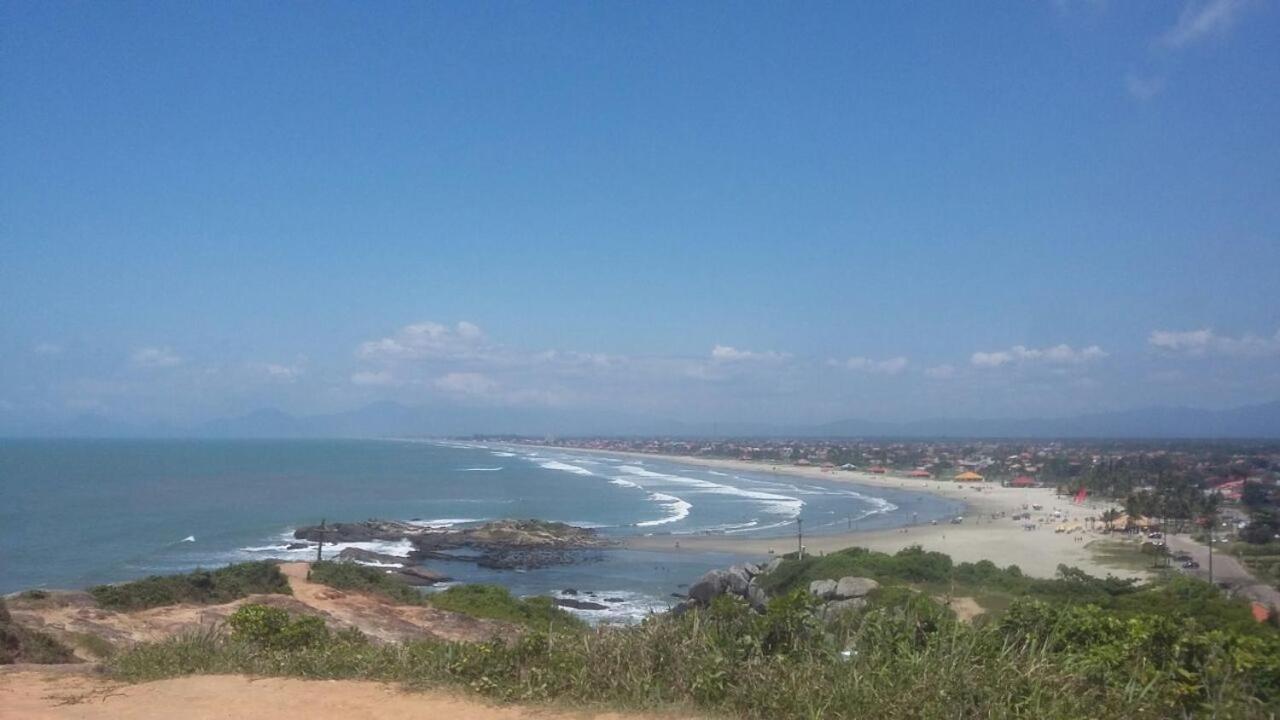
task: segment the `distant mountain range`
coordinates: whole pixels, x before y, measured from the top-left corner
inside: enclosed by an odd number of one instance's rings
[[[745,437],[786,437],[1017,438],[1280,438],[1280,401],[1216,411],[1181,407],[1159,407],[1057,418],[934,419],[894,423],[852,419],[814,425],[777,425],[746,423],[691,423],[602,411],[410,406],[393,402],[374,403],[346,412],[298,417],[275,409],[264,409],[241,416],[215,420],[188,427],[126,425],[98,416],[83,416],[69,422],[37,428],[0,428],[0,434],[14,436],[67,437],[198,437],[221,438],[297,438],[403,436],[456,436],[476,434],[571,435]]]

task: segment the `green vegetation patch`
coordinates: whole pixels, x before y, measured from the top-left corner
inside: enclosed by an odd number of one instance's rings
[[[543,597],[517,598],[501,586],[474,584],[452,587],[429,596],[430,603],[439,608],[469,615],[473,617],[499,620],[523,625],[540,630],[551,628],[558,630],[585,628],[583,622],[557,606],[551,598]]]
[[[265,632],[202,633],[142,646],[111,659],[107,667],[121,679],[140,681],[193,673],[241,673],[321,679],[367,679],[405,683],[412,687],[457,687],[501,701],[554,702],[599,708],[684,711],[730,717],[777,719],[1034,718],[1122,717],[1139,720],[1190,717],[1266,718],[1280,709],[1280,646],[1275,637],[1242,636],[1231,631],[1207,630],[1194,622],[1151,613],[1122,620],[1094,606],[1053,605],[1035,600],[1018,600],[1001,620],[974,626],[959,622],[929,598],[899,586],[879,589],[866,610],[851,613],[833,628],[816,622],[808,596],[800,591],[773,600],[765,614],[754,613],[736,598],[723,597],[707,609],[653,617],[634,627],[597,629],[566,636],[530,630],[517,638],[478,644],[426,641],[376,645],[355,634],[309,634],[303,643],[276,642],[290,622],[276,616]]]
[[[363,592],[385,597],[399,604],[422,605],[426,602],[424,595],[407,584],[393,577],[381,569],[362,565],[352,562],[330,561],[320,561],[312,564],[307,578],[312,582],[323,584],[337,589]]]
[[[153,576],[133,582],[92,587],[88,590],[100,606],[113,610],[128,611],[185,603],[206,604],[220,604],[258,593],[291,594],[287,579],[275,563],[263,561],[235,564],[216,570],[199,570],[186,574],[163,576]]]

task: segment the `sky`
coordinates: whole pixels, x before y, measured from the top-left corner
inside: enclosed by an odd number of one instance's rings
[[[301,415],[344,411],[383,399],[430,407],[588,409],[700,421],[824,422],[843,418],[1046,417],[1164,405],[1222,408],[1280,399],[1280,4],[1274,0],[1062,1],[1003,3],[78,3],[0,1],[0,428],[20,429],[92,414],[123,422],[189,424],[270,407]]]

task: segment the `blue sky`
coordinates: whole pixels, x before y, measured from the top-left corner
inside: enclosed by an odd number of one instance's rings
[[[0,1],[0,426],[19,427],[93,413],[131,422],[190,423],[270,406],[301,414],[344,410],[387,398],[412,404],[602,408],[702,420],[822,421],[846,417],[896,420],[940,416],[1049,416],[1171,403],[1217,408],[1280,399],[1280,5],[1272,0],[1166,2],[888,3],[535,3],[529,4],[41,3]]]

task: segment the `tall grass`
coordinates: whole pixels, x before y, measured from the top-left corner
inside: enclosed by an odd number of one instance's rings
[[[1277,665],[1265,656],[1274,646],[1241,647],[1238,636],[1183,627],[1170,634],[1120,621],[1098,624],[1096,617],[1053,614],[1042,602],[1010,613],[1015,621],[975,627],[959,623],[926,598],[876,605],[833,626],[818,625],[803,594],[776,599],[764,616],[750,612],[742,603],[724,598],[706,610],[651,618],[638,626],[557,634],[527,632],[518,638],[481,644],[434,642],[376,645],[352,635],[331,637],[288,651],[208,632],[141,647],[112,659],[110,669],[125,680],[145,680],[191,673],[243,673],[323,679],[372,679],[405,683],[411,687],[460,687],[501,701],[550,702],[621,709],[682,709],[748,718],[792,719],[829,718],[1034,718],[1038,720],[1093,717],[1166,718],[1207,716],[1261,718],[1279,709],[1280,687],[1266,685]]]

